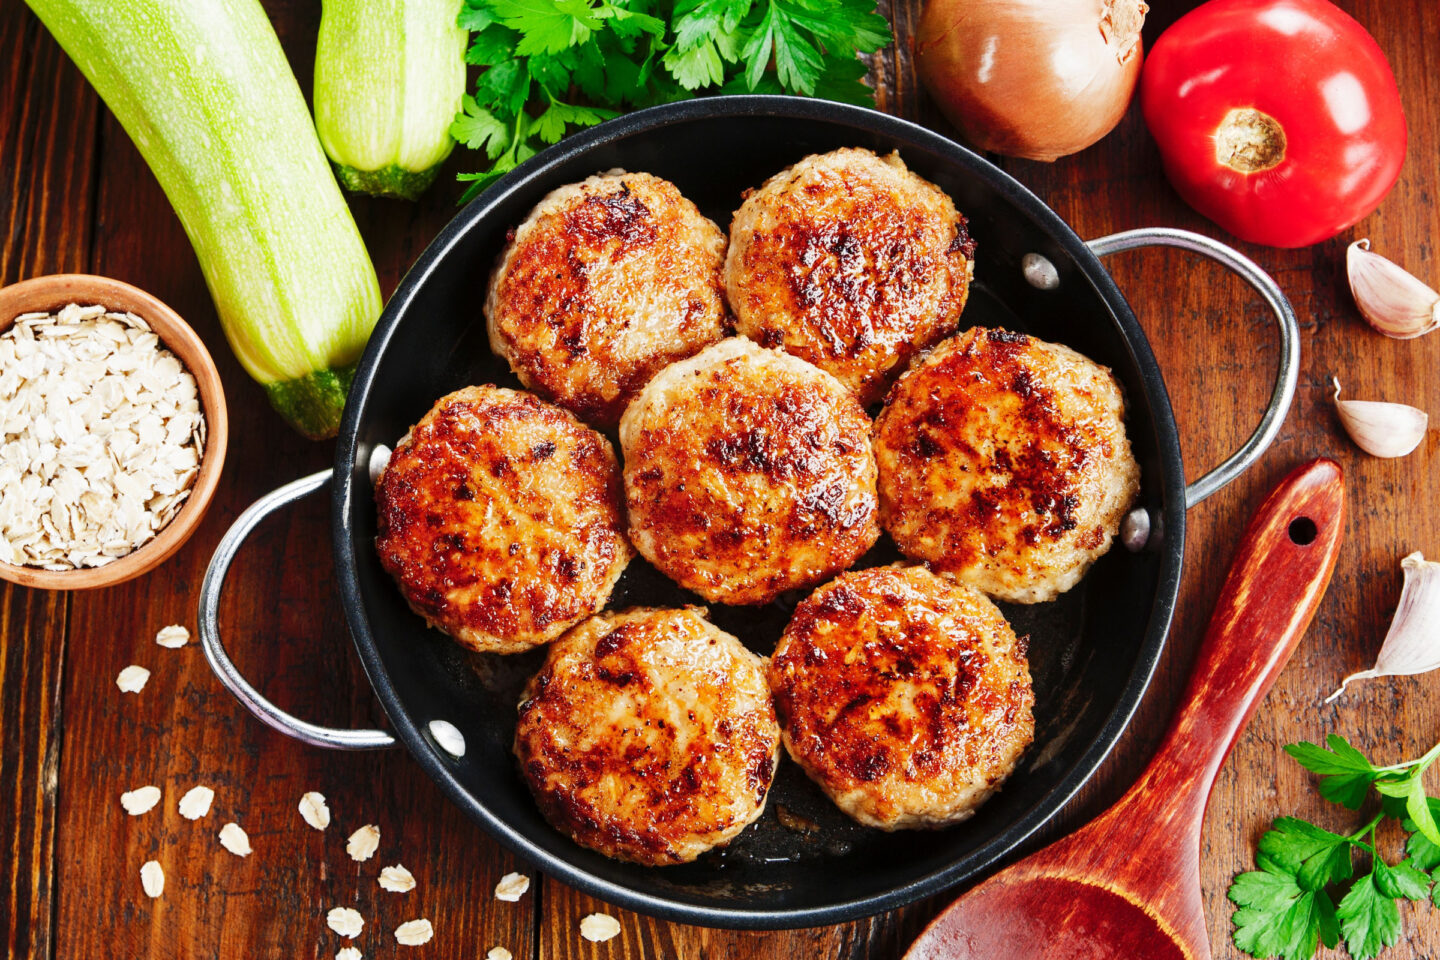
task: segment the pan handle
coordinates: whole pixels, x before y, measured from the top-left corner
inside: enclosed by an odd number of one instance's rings
[[[1235,480],[1256,462],[1277,436],[1290,407],[1298,381],[1300,362],[1299,328],[1295,314],[1288,300],[1276,282],[1252,260],[1225,244],[1197,233],[1171,228],[1145,228],[1121,232],[1089,241],[1088,246],[1097,257],[1148,246],[1170,246],[1197,253],[1223,265],[1236,273],[1258,292],[1275,314],[1280,340],[1280,352],[1277,376],[1271,397],[1258,426],[1242,447],[1219,465],[1185,488],[1186,509],[1194,507]],[[1152,525],[1148,511],[1138,506],[1126,517],[1121,529],[1121,540],[1129,550],[1138,551],[1148,542]],[[1027,263],[1027,278],[1040,287],[1053,278],[1053,270],[1040,272]]]
[[[199,633],[206,658],[216,675],[235,697],[263,722],[286,735],[315,746],[353,750],[376,749],[395,745],[396,739],[384,730],[346,730],[315,725],[297,718],[270,701],[244,678],[227,655],[220,637],[218,615],[220,599],[227,571],[247,536],[270,514],[326,486],[333,472],[327,469],[284,485],[258,500],[241,514],[221,540],[210,562],[201,585],[198,617]]]

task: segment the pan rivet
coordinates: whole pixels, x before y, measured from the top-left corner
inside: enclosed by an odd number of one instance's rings
[[[378,483],[379,479],[390,459],[392,452],[391,448],[383,444],[378,444],[373,448],[367,465],[370,480],[372,484]]]
[[[1120,533],[1121,542],[1129,552],[1138,552],[1144,549],[1149,541],[1151,530],[1151,520],[1148,511],[1142,507],[1137,507],[1129,512],[1122,522]]]
[[[459,730],[452,724],[444,720],[431,720],[428,725],[431,735],[440,747],[457,759],[463,757],[466,751],[465,739]]]
[[[1034,252],[1025,254],[1022,260],[1022,272],[1027,282],[1033,287],[1043,290],[1053,290],[1059,287],[1060,280],[1058,272],[1052,261],[1042,255]]]

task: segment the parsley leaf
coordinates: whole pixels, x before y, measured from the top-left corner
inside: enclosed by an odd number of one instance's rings
[[[1326,892],[1301,890],[1293,875],[1262,870],[1241,874],[1230,887],[1227,895],[1238,907],[1232,918],[1236,926],[1233,938],[1238,948],[1256,957],[1282,956],[1288,960],[1301,960],[1312,956],[1320,942],[1332,947],[1338,940],[1335,906]]]
[[[1376,885],[1383,894],[1393,899],[1425,900],[1429,895],[1431,881],[1429,875],[1416,868],[1411,860],[1407,859],[1392,867],[1379,858],[1374,861],[1374,873]]]
[[[1350,879],[1352,873],[1351,842],[1349,838],[1335,834],[1302,820],[1287,817],[1275,820],[1271,830],[1263,835],[1259,844],[1259,852],[1268,857],[1285,872],[1294,875],[1300,888],[1306,890],[1318,890],[1330,884]]]
[[[713,92],[796,93],[870,105],[874,94],[862,81],[868,69],[856,56],[876,52],[893,39],[885,18],[876,12],[876,0],[465,0],[457,22],[473,34],[465,62],[484,68],[451,131],[458,142],[485,153],[491,167],[459,177],[468,184],[462,203],[532,154],[575,130],[632,109]]]
[[[866,65],[858,59],[841,59],[827,58],[824,71],[816,82],[815,95],[820,98],[862,105],[873,105],[873,93],[861,80],[868,72]]]
[[[1256,858],[1260,870],[1236,876],[1228,895],[1236,903],[1234,941],[1240,949],[1256,957],[1284,956],[1288,960],[1311,957],[1320,942],[1332,947],[1341,935],[1354,960],[1367,960],[1399,940],[1400,930],[1399,900],[1431,900],[1440,907],[1440,799],[1426,797],[1423,786],[1424,773],[1440,756],[1440,744],[1416,760],[1378,768],[1341,737],[1331,734],[1323,747],[1312,743],[1289,744],[1284,749],[1303,766],[1321,776],[1320,790],[1329,800],[1356,810],[1368,799],[1372,786],[1380,799],[1379,810],[1367,824],[1347,837],[1295,818],[1278,817],[1259,842]],[[1398,819],[1408,833],[1407,858],[1392,866],[1380,856],[1375,845],[1376,827],[1386,819]],[[1352,882],[1355,847],[1370,855],[1370,871]],[[1331,895],[1342,897],[1335,908]]]
[[[479,172],[457,174],[457,180],[470,183],[461,199],[462,204],[476,196],[486,187],[537,152],[536,146],[527,142],[531,132],[531,122],[527,114],[521,112],[515,118],[508,145],[502,148],[491,168]]]
[[[1409,861],[1418,869],[1431,872],[1440,866],[1440,846],[1422,833],[1414,832],[1417,826],[1407,817],[1402,825],[1405,830],[1412,833],[1406,845],[1406,851],[1409,856]],[[1432,815],[1440,804],[1440,800],[1429,798],[1427,803]]]
[[[1377,781],[1374,785],[1376,790],[1384,796],[1404,799],[1408,821],[1413,824],[1413,828],[1433,843],[1440,844],[1440,831],[1426,797],[1422,780],[1418,773],[1395,777],[1386,777]]]
[[[616,115],[613,111],[552,101],[551,106],[535,121],[535,129],[538,136],[548,144],[556,143],[564,136],[567,125],[588,126],[597,124]]]
[[[674,9],[675,46],[682,50],[689,50],[719,34],[734,35],[744,17],[751,11],[754,0],[677,0]]]
[[[683,52],[678,45],[668,51],[662,61],[664,66],[687,91],[722,83],[724,79],[724,66],[719,52],[713,42],[708,41]]]
[[[494,15],[482,0],[468,0],[462,8],[458,18],[458,26],[473,32],[483,31],[495,22]]]
[[[489,68],[481,74],[476,85],[475,100],[490,109],[503,110],[508,116],[514,116],[522,110],[529,96],[531,81],[527,63],[522,60],[508,60]]]
[[[1440,826],[1437,826],[1434,810],[1425,794],[1421,778],[1418,774],[1414,777],[1411,791],[1406,796],[1408,818],[1406,822],[1412,824],[1411,828],[1433,844],[1440,844]]]
[[[491,160],[499,157],[509,146],[510,128],[488,110],[478,105],[473,97],[466,95],[463,102],[463,112],[457,115],[450,128],[451,135],[458,142],[472,149],[484,149]]]
[[[742,49],[742,55],[749,63],[746,73],[747,82],[753,88],[768,63],[773,52],[778,77],[782,85],[811,96],[823,65],[818,48],[792,19],[791,4],[783,0],[768,0],[764,15],[751,38]]]
[[[512,59],[519,35],[513,30],[493,22],[472,35],[471,44],[466,53],[466,62],[473,65],[486,66],[494,66]]]
[[[1307,769],[1322,775],[1320,791],[1327,799],[1353,810],[1358,810],[1368,793],[1370,785],[1383,775],[1361,753],[1336,734],[1331,734],[1327,739],[1327,749],[1308,742],[1286,745],[1285,751]]]
[[[1381,775],[1363,754],[1338,735],[1332,733],[1327,737],[1326,748],[1307,742],[1287,745],[1283,750],[1307,769],[1319,774],[1339,774],[1359,772]]]
[[[606,4],[597,11],[597,16],[613,18],[612,30],[620,37],[638,37],[643,33],[662,38],[666,30],[665,22],[655,17],[634,11],[617,4]]]
[[[771,0],[785,6],[788,19],[791,23],[812,33],[827,50],[850,56],[858,52],[874,53],[891,41],[888,23],[874,9],[873,4],[859,0]]]
[[[1395,900],[1384,893],[1377,882],[1377,872],[1384,867],[1383,862],[1376,860],[1377,871],[1357,881],[1340,902],[1337,913],[1348,951],[1357,960],[1366,960],[1375,956],[1384,948],[1398,942],[1400,931],[1400,916]]]
[[[514,54],[523,57],[538,53],[558,53],[570,47],[585,43],[600,26],[600,18],[589,0],[487,0],[495,19],[520,33],[521,37]]]

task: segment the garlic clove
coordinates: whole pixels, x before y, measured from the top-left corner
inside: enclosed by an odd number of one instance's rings
[[[1347,273],[1352,294],[1361,313],[1376,330],[1392,338],[1407,339],[1418,337],[1440,327],[1440,294],[1392,261],[1371,251],[1368,238],[1352,242],[1347,251]]]
[[[1419,551],[1405,557],[1401,563],[1404,579],[1401,597],[1374,667],[1345,677],[1341,686],[1325,702],[1330,703],[1341,695],[1350,682],[1361,679],[1420,674],[1440,668],[1440,563],[1425,560]]]
[[[1428,414],[1424,411],[1405,404],[1372,401],[1340,400],[1341,388],[1337,378],[1331,377],[1334,388],[1333,400],[1342,424],[1353,441],[1364,451],[1378,458],[1393,458],[1405,456],[1415,450],[1424,438],[1428,425]]]

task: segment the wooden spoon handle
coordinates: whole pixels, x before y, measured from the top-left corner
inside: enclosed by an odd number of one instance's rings
[[[1338,554],[1343,518],[1343,479],[1338,463],[1319,458],[1295,470],[1270,494],[1251,520],[1233,560],[1199,652],[1187,691],[1164,742],[1141,778],[1105,817],[1122,820],[1177,844],[1186,831],[1198,847],[1204,811],[1213,781],[1239,734],[1284,667],[1314,613],[1330,579]]]

